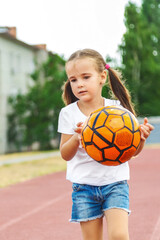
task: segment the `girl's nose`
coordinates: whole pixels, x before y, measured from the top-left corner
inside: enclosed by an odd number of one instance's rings
[[[78,81],[78,87],[82,87],[83,86],[83,82],[80,78]]]

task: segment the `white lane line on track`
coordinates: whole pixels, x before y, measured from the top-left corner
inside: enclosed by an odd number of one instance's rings
[[[154,229],[150,240],[160,240],[160,217],[159,217]]]
[[[1,231],[21,221],[27,218],[28,217],[33,215],[48,207],[49,206],[50,206],[67,197],[69,197],[67,196],[71,193],[66,193],[68,194],[65,194],[52,200],[48,201],[40,206],[30,211],[23,215],[13,219],[4,224],[0,226],[0,231]]]

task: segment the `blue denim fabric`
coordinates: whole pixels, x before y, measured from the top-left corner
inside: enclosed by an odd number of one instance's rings
[[[72,216],[70,221],[73,222],[81,222],[91,220],[105,216],[104,215],[104,211],[105,211],[112,208],[119,208],[124,210],[130,213],[129,206],[129,187],[127,181],[125,180],[126,181],[121,181],[113,183],[108,185],[102,186],[92,186],[90,185],[73,183],[72,188],[73,188],[72,197],[72,203],[73,201],[72,210]]]

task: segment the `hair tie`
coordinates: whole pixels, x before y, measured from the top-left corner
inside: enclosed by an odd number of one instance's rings
[[[108,65],[107,63],[105,66],[105,70],[106,68],[108,70],[110,67],[109,63]]]

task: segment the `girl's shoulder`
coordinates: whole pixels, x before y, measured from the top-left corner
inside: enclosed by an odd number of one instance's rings
[[[72,103],[66,106],[61,109],[62,112],[71,112],[77,108],[77,102],[73,102],[75,103]]]
[[[59,115],[60,118],[66,118],[70,119],[71,122],[78,122],[85,121],[86,117],[80,110],[77,104],[77,100],[76,102],[70,104],[62,108]]]
[[[105,106],[117,105],[121,105],[119,100],[115,100],[103,98],[105,99]]]
[[[77,116],[76,111],[76,102],[74,103],[72,103],[62,108],[59,114],[58,125],[58,132],[66,134],[74,134],[74,130],[76,127],[76,123],[75,123],[76,121],[75,116]]]

